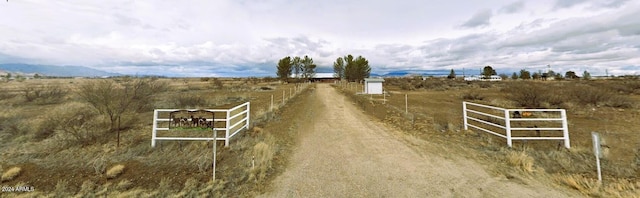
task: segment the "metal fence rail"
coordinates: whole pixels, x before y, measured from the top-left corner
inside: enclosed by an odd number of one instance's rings
[[[225,140],[225,146],[229,146],[230,138],[242,131],[244,129],[248,129],[250,120],[250,102],[246,102],[230,109],[155,109],[154,113],[152,135],[151,146],[155,148],[156,141],[161,140],[204,140],[209,141],[214,140],[214,137],[158,137],[157,132],[160,131],[168,131],[171,129],[167,127],[158,127],[160,123],[174,121],[170,118],[159,118],[160,113],[165,112],[190,111],[190,112],[203,111],[213,113],[224,113],[226,118],[218,118],[206,119],[206,121],[213,122],[211,130],[225,131],[225,136],[216,138],[215,140]],[[225,128],[215,127],[217,123],[221,123],[225,122]],[[233,112],[245,107],[245,109],[239,112]],[[189,118],[188,119],[189,122],[194,121]],[[239,120],[235,119],[237,118],[242,118]]]
[[[512,140],[563,140],[565,148],[570,148],[570,142],[569,138],[567,118],[565,109],[508,109],[468,102],[463,102],[463,111],[464,129],[468,131],[469,127],[501,137],[506,139],[509,147],[512,147]],[[535,131],[539,133],[541,131],[562,132],[562,136],[549,136],[545,137],[539,136],[512,136],[513,133],[520,131]],[[541,127],[513,127],[515,123],[525,126],[527,122],[531,123],[536,122],[554,123],[560,127],[549,126]],[[526,112],[530,113],[535,112],[545,117],[520,117],[512,116],[516,112]],[[487,126],[495,127],[494,131]],[[486,111],[494,112],[493,114]]]

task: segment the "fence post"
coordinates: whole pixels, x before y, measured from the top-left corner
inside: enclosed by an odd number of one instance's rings
[[[229,137],[230,125],[231,119],[229,119],[230,117],[230,112],[228,109],[226,112],[226,121],[225,138],[225,147],[228,147],[229,145],[230,138]]]
[[[563,132],[564,140],[564,144],[567,149],[571,148],[570,147],[570,144],[568,128],[567,118],[566,111],[565,109],[562,109],[561,112]]]
[[[407,115],[408,111],[408,97],[406,93],[405,95],[405,112]]]
[[[270,110],[271,111],[273,111],[273,102],[274,98],[273,97],[273,93],[271,96]]]
[[[467,130],[468,130],[468,126],[467,113],[467,102],[463,102],[463,117],[464,129]]]
[[[154,110],[153,125],[152,136],[151,147],[155,147],[156,142],[157,128],[157,124],[158,110]]]
[[[511,127],[510,123],[510,119],[509,110],[507,109],[504,110],[505,122],[505,126],[507,143],[509,147],[512,147]]]
[[[247,111],[246,116],[246,127],[247,125],[246,129],[248,130],[250,126],[250,102],[247,102],[246,104],[247,108],[246,106],[247,110],[245,111]]]
[[[213,144],[213,149],[212,147],[213,153],[212,159],[213,157],[212,165],[213,163],[212,177],[213,181],[215,181],[215,177],[216,163],[216,158],[217,152],[216,154],[217,140],[217,131],[214,126],[213,133],[214,133],[213,136],[214,137]]]

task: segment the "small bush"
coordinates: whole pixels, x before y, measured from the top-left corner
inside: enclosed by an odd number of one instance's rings
[[[576,86],[572,88],[572,99],[576,100],[579,104],[586,105],[590,105],[597,106],[606,102],[609,97],[614,94],[608,91],[603,90],[598,88],[584,85],[580,86]]]
[[[19,167],[15,167],[11,168],[2,174],[1,179],[2,182],[7,181],[9,181],[13,179],[18,176],[21,172],[22,169]]]
[[[468,92],[464,94],[463,94],[462,98],[465,100],[484,100],[485,97],[482,95],[478,93],[472,92]]]
[[[97,113],[87,108],[87,106],[79,103],[71,103],[59,107],[50,112],[41,124],[36,131],[38,136],[46,137],[52,130],[60,135],[60,140],[62,140],[73,145],[78,144],[84,146],[92,144],[99,140],[105,133],[107,123],[105,123]]]
[[[208,104],[207,100],[203,96],[195,94],[180,94],[175,97],[172,100],[176,108],[194,108],[201,107],[209,105]]]
[[[48,85],[50,86],[36,87],[28,87],[23,90],[24,96],[26,102],[35,102],[39,104],[53,104],[58,103],[64,99],[68,92],[58,85]]]
[[[504,90],[508,93],[507,98],[515,102],[518,106],[530,108],[541,108],[542,104],[548,97],[549,93],[542,87],[536,84],[515,83]]]
[[[124,170],[125,166],[120,164],[119,164],[110,168],[106,173],[106,177],[110,179],[114,178],[120,175]]]

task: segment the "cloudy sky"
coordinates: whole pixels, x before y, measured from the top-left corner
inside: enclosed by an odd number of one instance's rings
[[[126,74],[152,74],[174,76],[254,76],[275,75],[276,61],[285,56],[311,56],[320,67],[330,68],[336,58],[347,54],[362,55],[369,60],[373,73],[383,74],[395,70],[428,70],[449,69],[479,71],[484,65],[491,65],[500,73],[508,73],[522,69],[533,71],[546,70],[548,64],[552,70],[563,73],[570,70],[580,74],[586,69],[593,75],[605,75],[640,74],[640,2],[635,0],[484,0],[480,1],[458,0],[350,0],[346,1],[332,0],[180,0],[133,1],[127,0],[93,1],[80,0],[11,0],[0,2],[0,63],[18,63],[60,65],[77,65]]]

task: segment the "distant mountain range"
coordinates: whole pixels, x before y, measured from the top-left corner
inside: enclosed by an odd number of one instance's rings
[[[113,76],[119,76],[123,74],[106,72],[104,71],[82,66],[64,66],[42,65],[20,64],[0,64],[0,70],[11,73],[19,73],[27,75],[32,75],[37,74],[46,76],[65,77],[90,77]]]

